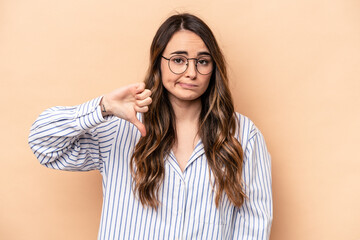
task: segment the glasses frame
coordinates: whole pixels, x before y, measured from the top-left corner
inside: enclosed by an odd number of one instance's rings
[[[202,75],[208,75],[213,72],[214,68],[214,66],[213,66],[211,71],[209,73],[205,74],[201,73],[198,69],[198,64],[197,66],[199,59],[202,57],[198,58],[188,58],[184,56],[180,55],[176,55],[169,57],[171,58],[166,58],[166,57],[162,55],[161,57],[168,61],[168,66],[171,72],[177,75],[183,74],[188,68],[189,64],[189,60],[195,60],[195,67],[197,72]],[[176,56],[180,56],[187,59],[186,67],[184,71],[180,73],[177,73],[172,70],[170,66],[170,60],[174,57],[178,57]],[[211,59],[212,59],[210,55],[209,55]]]

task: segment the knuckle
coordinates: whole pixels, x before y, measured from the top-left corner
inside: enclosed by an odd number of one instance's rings
[[[144,93],[147,97],[151,95],[151,91],[149,89],[145,89]]]
[[[137,106],[142,107],[146,104],[145,103],[144,100],[138,100],[136,104]]]

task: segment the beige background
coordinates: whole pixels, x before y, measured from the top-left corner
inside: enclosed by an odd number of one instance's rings
[[[40,166],[27,145],[27,138],[31,124],[44,109],[57,105],[75,105],[98,96],[124,84],[142,81],[147,66],[150,43],[161,22],[176,11],[189,11],[203,18],[213,30],[227,58],[232,84],[232,91],[238,111],[252,119],[264,134],[272,157],[274,208],[274,217],[271,240],[336,239],[360,240],[360,46],[360,0],[297,0],[249,0],[195,1],[191,0],[175,1],[109,1],[1,0],[0,5],[0,107],[1,111],[0,166],[0,239],[96,239],[102,202],[101,178],[98,172],[76,173],[50,170]]]

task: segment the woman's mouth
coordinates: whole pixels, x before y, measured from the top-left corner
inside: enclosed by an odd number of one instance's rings
[[[187,83],[181,83],[180,81],[179,85],[183,88],[188,88],[186,89],[194,88],[198,85]]]

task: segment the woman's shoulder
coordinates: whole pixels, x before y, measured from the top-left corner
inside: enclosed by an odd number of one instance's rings
[[[235,136],[240,142],[243,147],[246,146],[247,142],[251,139],[258,134],[259,130],[254,123],[250,118],[244,115],[237,112],[235,112],[236,122],[236,127]]]

